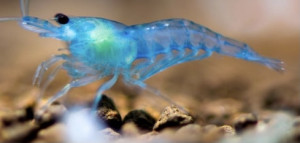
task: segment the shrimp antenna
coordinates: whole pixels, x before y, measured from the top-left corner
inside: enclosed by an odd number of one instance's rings
[[[22,14],[23,17],[28,15],[28,10],[29,12],[28,8],[29,10],[29,0],[20,0],[20,6]]]
[[[20,0],[20,5],[22,16],[23,17],[28,15],[29,4],[29,0]],[[22,19],[19,17],[3,17],[5,18],[0,18],[0,22],[13,21],[19,21]]]
[[[6,18],[0,18],[0,22],[11,21],[19,21],[22,19],[18,17],[8,17]]]

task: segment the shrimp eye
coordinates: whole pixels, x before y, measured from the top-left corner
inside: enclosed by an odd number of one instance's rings
[[[60,24],[67,24],[69,21],[69,19],[66,15],[59,13],[55,15],[55,21]]]

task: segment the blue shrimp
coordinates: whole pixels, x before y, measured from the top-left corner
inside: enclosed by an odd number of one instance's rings
[[[100,100],[103,92],[111,88],[120,76],[123,76],[125,84],[138,86],[159,96],[171,102],[168,98],[155,89],[145,84],[145,80],[173,65],[206,58],[216,53],[262,64],[277,71],[284,71],[283,62],[279,60],[264,57],[258,54],[246,44],[229,38],[215,32],[205,27],[188,20],[182,19],[170,19],[135,25],[126,25],[119,22],[103,18],[89,17],[69,17],[63,14],[56,14],[54,19],[60,26],[55,26],[48,21],[36,17],[28,16],[24,5],[24,1],[21,0],[22,18],[1,18],[0,21],[15,20],[19,21],[22,27],[27,30],[38,33],[41,37],[54,38],[65,41],[68,45],[69,54],[64,54],[56,55],[41,63],[37,68],[33,83],[39,86],[46,71],[60,61],[64,61],[60,64],[51,73],[40,90],[44,91],[54,78],[57,73],[63,69],[67,71],[72,80],[67,84],[42,107],[46,108],[50,104],[67,93],[71,88],[83,86],[111,75],[113,77],[98,88],[94,102],[93,107],[94,110]],[[162,57],[157,59],[158,55]]]

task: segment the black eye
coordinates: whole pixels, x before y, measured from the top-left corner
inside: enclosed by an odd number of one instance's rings
[[[69,19],[66,15],[59,13],[55,15],[55,21],[59,23],[60,24],[67,24],[69,21]]]

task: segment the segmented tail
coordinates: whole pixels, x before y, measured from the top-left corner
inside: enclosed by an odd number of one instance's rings
[[[269,58],[262,56],[257,53],[245,43],[241,42],[225,37],[222,36],[221,38],[220,36],[221,46],[215,51],[220,54],[234,57],[245,60],[250,61],[256,62],[264,65],[279,72],[283,72],[284,70],[284,66],[283,68],[284,63],[281,61],[277,59]]]

